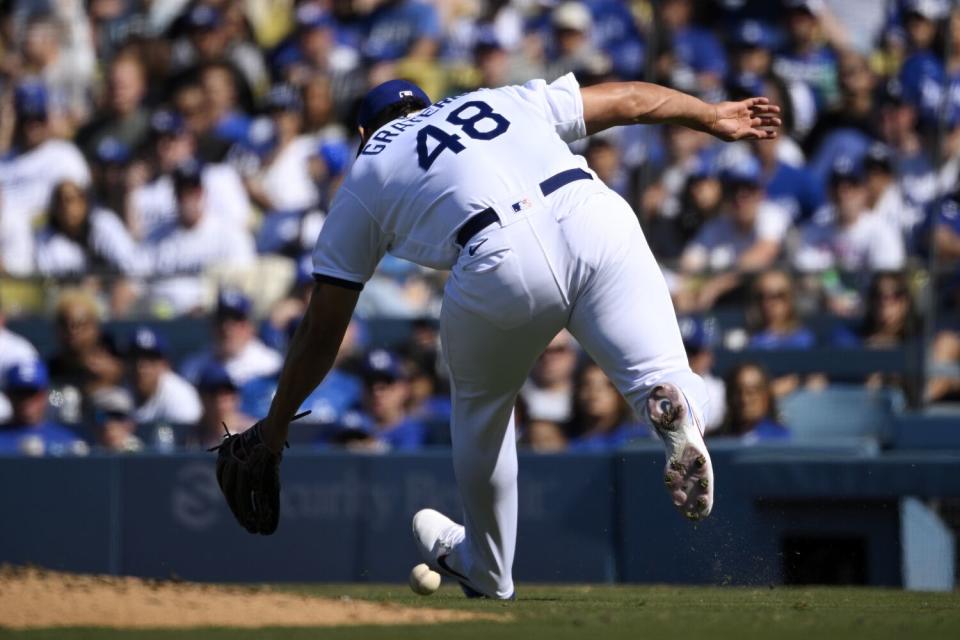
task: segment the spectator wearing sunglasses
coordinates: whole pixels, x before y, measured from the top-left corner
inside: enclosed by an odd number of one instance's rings
[[[804,349],[812,347],[815,341],[815,335],[802,324],[796,310],[794,284],[789,274],[781,270],[771,270],[761,275],[755,280],[752,290],[751,304],[747,311],[750,334],[749,346],[753,348],[770,349]]]

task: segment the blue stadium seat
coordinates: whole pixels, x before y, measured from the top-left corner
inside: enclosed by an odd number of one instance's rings
[[[822,390],[799,390],[781,400],[780,407],[785,424],[790,428],[795,440],[807,442],[857,438],[885,441],[891,437],[895,412],[903,406],[902,394],[891,389],[871,390],[859,385],[835,385]]]

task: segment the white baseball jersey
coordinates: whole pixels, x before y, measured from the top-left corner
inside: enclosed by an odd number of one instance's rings
[[[366,143],[337,194],[314,250],[314,271],[318,276],[360,285],[369,279],[385,251],[429,268],[450,269],[460,253],[454,239],[458,230],[471,215],[492,206],[503,220],[528,208],[538,183],[562,171],[587,166],[583,158],[573,154],[565,143],[586,136],[580,87],[571,73],[550,84],[538,79],[524,85],[481,90],[440,101],[414,115],[382,126]]]
[[[204,165],[201,176],[205,200],[204,204],[205,214],[222,219],[225,223],[241,228],[247,228],[250,218],[252,207],[241,179],[236,170],[231,165],[220,163]],[[150,182],[135,189],[132,194],[134,214],[136,218],[136,225],[144,237],[148,237],[158,229],[176,218],[177,204],[173,182],[170,176],[163,174]]]
[[[36,270],[46,276],[60,277],[88,273],[97,261],[102,262],[104,267],[128,275],[143,275],[150,270],[150,259],[130,235],[118,215],[104,208],[93,208],[89,216],[90,232],[85,244],[78,243],[68,236],[46,227],[38,234],[36,242]]]
[[[86,162],[79,150],[70,142],[58,139],[51,139],[34,148],[0,162],[0,190],[2,190],[3,206],[10,213],[26,216],[33,220],[45,212],[54,189],[60,182],[68,180],[86,188],[90,183],[90,173]]]
[[[176,424],[193,424],[199,421],[202,414],[202,406],[198,392],[192,385],[177,374],[171,371],[166,371],[161,374],[156,392],[137,406],[134,416],[137,423],[142,424],[164,422]]]

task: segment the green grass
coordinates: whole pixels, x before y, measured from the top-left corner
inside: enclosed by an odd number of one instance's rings
[[[0,631],[0,638],[39,640],[178,640],[197,638],[205,640],[332,640],[428,638],[432,640],[482,640],[649,639],[661,638],[717,640],[755,638],[822,640],[829,638],[900,639],[960,638],[960,594],[932,594],[880,589],[836,588],[781,588],[584,586],[580,587],[520,586],[518,602],[467,601],[454,588],[445,587],[429,598],[417,597],[404,586],[359,585],[315,586],[285,587],[310,594],[391,602],[411,606],[444,607],[508,615],[511,621],[459,623],[427,626],[361,627],[314,629],[207,629],[168,631],[115,631],[100,629],[61,629],[18,632]]]

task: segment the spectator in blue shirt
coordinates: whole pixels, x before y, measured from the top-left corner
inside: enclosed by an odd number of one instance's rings
[[[866,56],[853,52],[845,52],[838,59],[838,75],[840,95],[837,104],[822,111],[803,142],[805,151],[810,158],[817,152],[822,142],[835,132],[845,130],[852,130],[872,139],[879,137],[876,107],[878,98],[877,91],[878,82]]]
[[[366,356],[362,369],[364,385],[363,411],[356,425],[342,419],[343,427],[341,433],[333,435],[335,441],[346,442],[350,449],[380,451],[384,450],[407,451],[419,449],[427,443],[428,429],[424,422],[410,414],[408,406],[411,399],[411,392],[409,378],[399,358],[393,353],[383,349],[374,349]],[[347,440],[342,438],[347,432],[351,435]]]
[[[722,434],[738,437],[747,444],[764,441],[784,441],[790,438],[790,431],[779,422],[777,405],[770,378],[761,366],[753,363],[745,362],[734,367],[728,374],[726,379],[727,399],[727,417]]]
[[[822,186],[805,167],[788,164],[778,157],[779,140],[751,142],[754,152],[761,165],[767,198],[787,211],[793,221],[809,219],[824,203],[825,198]]]
[[[935,124],[941,104],[945,79],[945,73],[942,61],[934,52],[939,24],[947,14],[947,4],[941,0],[906,0],[903,18],[910,54],[904,62],[898,77],[903,87],[905,98],[918,108],[921,119]]]
[[[6,373],[5,386],[12,410],[12,415],[8,422],[0,426],[0,454],[19,454],[35,456],[50,455],[84,454],[88,449],[85,443],[74,433],[64,426],[46,419],[49,378],[46,366],[40,361],[14,364]]]
[[[256,420],[241,412],[239,388],[236,382],[223,365],[211,360],[201,370],[197,384],[203,408],[203,414],[193,433],[186,438],[187,447],[197,447],[208,448],[219,444],[224,434],[224,424],[233,433],[244,431],[253,425]]]
[[[628,4],[618,0],[586,0],[585,4],[590,10],[593,20],[593,39],[597,47],[608,55],[613,65],[613,72],[622,80],[639,79],[643,72],[645,55],[644,43]]]
[[[837,95],[837,81],[836,58],[832,49],[821,42],[818,22],[813,0],[786,0],[786,25],[788,33],[788,45],[775,60],[774,69],[777,74],[790,81],[798,81],[806,83],[814,93],[819,110],[833,103]]]
[[[407,57],[419,59],[433,59],[437,54],[442,33],[439,15],[434,5],[418,0],[379,0],[376,7],[367,19],[367,32],[362,52],[368,58],[375,61],[392,61]]]
[[[936,208],[934,219],[934,239],[938,258],[945,264],[960,264],[960,190],[957,190],[951,198],[946,198],[940,206]]]
[[[751,302],[748,312],[748,323],[751,333],[749,346],[753,348],[768,349],[807,349],[813,347],[815,340],[814,334],[802,324],[797,315],[793,282],[788,273],[780,270],[770,270],[758,276],[753,285]]]
[[[718,39],[709,31],[692,24],[693,4],[690,0],[666,0],[662,3],[660,16],[671,43],[673,68],[666,75],[672,79],[672,85],[682,90],[704,96],[704,100],[721,98],[723,82],[727,72],[727,63],[726,54]]]
[[[573,416],[568,429],[573,436],[567,449],[575,451],[606,451],[618,449],[633,440],[650,438],[651,433],[647,427],[638,422],[630,406],[598,365],[588,360],[580,369],[576,378],[574,390],[574,407]]]

